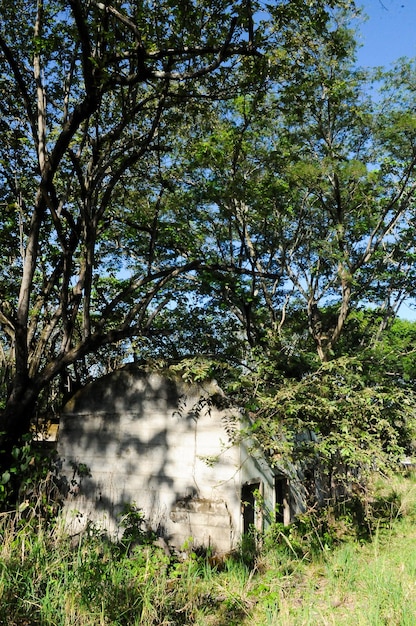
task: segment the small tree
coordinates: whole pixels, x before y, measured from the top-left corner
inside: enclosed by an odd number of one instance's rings
[[[262,354],[258,359],[256,373],[251,372],[247,377],[256,388],[256,394],[250,398],[249,406],[254,437],[276,465],[283,467],[289,462],[299,463],[301,467],[309,468],[321,487],[325,487],[328,500],[335,501],[339,497],[350,493],[353,487],[363,488],[371,472],[397,469],[402,458],[407,455],[414,455],[416,448],[416,394],[413,363],[415,323],[396,320],[388,331],[377,339],[378,331],[384,312],[362,311],[351,314],[344,330],[339,356],[323,364],[308,358],[307,343],[299,352],[298,359],[304,370],[294,376],[279,364],[279,358],[273,358],[273,345],[270,341],[268,356]],[[245,393],[246,382],[244,375],[237,384],[238,393]]]

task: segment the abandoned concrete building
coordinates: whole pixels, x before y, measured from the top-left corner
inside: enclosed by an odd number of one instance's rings
[[[84,528],[88,519],[115,536],[119,532],[120,518],[127,507],[134,505],[141,510],[148,525],[163,536],[168,543],[179,549],[183,546],[209,546],[218,551],[230,551],[251,527],[262,530],[274,521],[288,523],[301,506],[294,484],[284,475],[273,470],[245,433],[243,416],[236,407],[230,407],[215,382],[189,385],[170,376],[145,372],[133,366],[128,366],[91,383],[74,395],[65,408],[61,420],[58,447],[62,476],[67,488],[64,515],[70,531],[76,533]]]

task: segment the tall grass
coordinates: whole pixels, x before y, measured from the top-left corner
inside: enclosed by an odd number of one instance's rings
[[[259,602],[256,607],[254,623],[262,625],[273,624],[281,626],[316,625],[410,626],[416,623],[416,480],[398,477],[393,484],[384,482],[379,485],[369,515],[368,522],[371,540],[365,542],[352,535],[332,549],[324,549],[300,567],[287,580],[273,580],[266,593],[275,602]],[[269,572],[277,570],[271,562]]]
[[[304,518],[287,530],[277,526],[263,540],[263,548],[257,553],[250,542],[231,558],[214,566],[212,560],[192,554],[185,562],[169,556],[149,542],[115,544],[92,528],[76,541],[64,535],[58,524],[44,524],[38,520],[25,521],[12,514],[0,515],[0,626],[89,626],[114,625],[172,626],[181,625],[216,626],[288,626],[329,624],[340,625],[416,625],[416,480],[397,479],[394,484],[380,483],[367,520],[370,540],[362,541],[350,519]]]

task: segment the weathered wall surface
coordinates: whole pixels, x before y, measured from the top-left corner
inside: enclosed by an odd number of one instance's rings
[[[92,383],[76,394],[65,408],[61,421],[58,450],[68,491],[64,512],[72,531],[80,530],[88,519],[97,522],[111,533],[116,533],[119,519],[126,505],[136,504],[142,510],[149,524],[163,533],[169,542],[178,547],[193,540],[196,545],[210,545],[221,551],[230,550],[240,538],[243,528],[241,493],[243,483],[259,484],[266,509],[272,517],[275,504],[274,475],[262,457],[250,450],[248,442],[240,438],[239,411],[221,407],[223,399],[214,382],[192,387],[156,374],[147,374],[132,367],[127,367]],[[256,515],[255,522],[259,527],[267,522],[267,515]]]

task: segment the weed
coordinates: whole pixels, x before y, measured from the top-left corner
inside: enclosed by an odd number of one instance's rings
[[[236,552],[227,556],[219,567],[214,562],[212,554],[194,552],[184,561],[178,560],[152,544],[141,511],[131,506],[124,518],[126,537],[116,544],[91,525],[75,546],[57,524],[33,517],[25,518],[18,514],[0,514],[0,626],[182,626],[226,626],[325,624],[375,626],[386,624],[409,626],[416,623],[414,600],[414,581],[416,577],[416,480],[400,476],[375,485],[374,499],[367,506],[367,525],[372,529],[367,542],[354,526],[355,515],[345,505],[341,511],[328,510],[320,514],[311,510],[290,527],[275,524],[263,538],[247,535]]]

